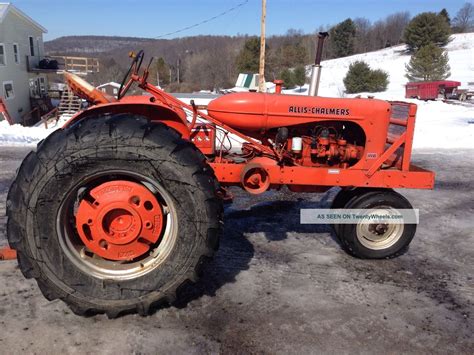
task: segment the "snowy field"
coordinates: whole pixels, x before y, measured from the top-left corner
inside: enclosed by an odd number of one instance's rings
[[[378,99],[411,101],[418,104],[418,110],[414,143],[414,149],[427,148],[440,148],[451,149],[474,148],[474,124],[469,124],[468,121],[474,121],[474,103],[461,105],[448,104],[440,101],[423,101],[404,98],[405,92],[404,86],[407,81],[405,77],[405,65],[411,57],[405,53],[405,46],[401,45],[377,51],[322,62],[323,69],[319,95],[327,97],[350,97],[355,95],[344,95],[343,79],[351,63],[357,60],[364,60],[373,68],[388,71],[390,83],[386,91],[379,93],[362,93],[362,97],[370,95]],[[450,60],[451,72],[450,80],[456,80],[461,82],[464,87],[469,82],[474,82],[474,33],[453,35],[447,47]],[[46,129],[42,126],[34,127],[23,127],[19,125],[10,126],[4,121],[0,121],[0,146],[33,145],[61,126],[65,119],[61,119],[57,124]],[[307,93],[307,85],[300,90],[284,90],[285,94],[303,95]]]

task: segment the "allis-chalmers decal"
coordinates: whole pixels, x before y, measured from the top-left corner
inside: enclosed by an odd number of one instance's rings
[[[329,115],[348,116],[350,113],[349,109],[339,108],[328,108],[316,107],[296,106],[289,106],[288,112],[290,113],[311,114],[316,114],[314,115],[320,114]]]

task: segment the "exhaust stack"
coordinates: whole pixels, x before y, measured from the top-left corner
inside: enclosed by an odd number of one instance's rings
[[[309,96],[317,96],[319,87],[321,72],[322,67],[321,66],[321,62],[323,47],[325,39],[329,36],[328,32],[319,32],[318,37],[317,35],[318,40],[315,59],[315,63],[312,68],[311,80],[309,90]]]

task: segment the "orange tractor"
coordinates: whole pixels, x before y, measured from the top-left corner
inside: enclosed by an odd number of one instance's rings
[[[334,186],[342,187],[332,205],[337,208],[362,208],[388,211],[412,208],[409,202],[391,188],[432,189],[435,174],[410,164],[416,109],[414,104],[366,99],[342,99],[291,95],[260,93],[239,93],[222,96],[209,103],[206,114],[193,103],[187,105],[147,82],[148,69],[140,70],[144,55],[141,50],[133,60],[116,99],[108,96],[72,74],[67,74],[68,83],[78,95],[87,100],[91,105],[45,139],[25,158],[9,191],[7,207],[9,245],[16,250],[21,271],[28,278],[35,278],[42,292],[48,300],[61,299],[78,315],[105,313],[110,317],[136,312],[145,315],[161,304],[173,302],[178,288],[188,281],[196,281],[201,265],[217,251],[223,220],[223,202],[232,198],[227,187],[239,186],[253,195],[285,186],[292,192],[323,192]],[[337,235],[346,251],[359,258],[385,258],[397,256],[407,248],[415,233],[415,224],[386,223],[374,225],[342,224],[335,226]],[[140,96],[124,96],[134,82],[148,94]],[[237,149],[229,147],[230,134],[242,143]]]

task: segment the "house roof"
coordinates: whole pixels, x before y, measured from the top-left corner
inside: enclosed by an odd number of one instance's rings
[[[121,85],[115,82],[111,82],[103,84],[102,84],[96,87],[98,88],[99,88],[99,89],[107,86],[111,86],[116,88],[120,88]]]
[[[0,23],[2,23],[4,19],[5,19],[9,12],[11,12],[22,18],[28,22],[29,22],[34,26],[44,33],[45,33],[49,32],[45,28],[31,18],[16,7],[13,4],[9,3],[4,3],[0,2]]]

